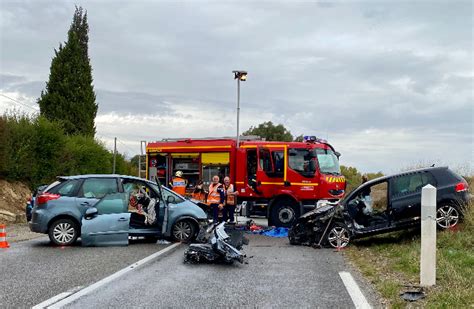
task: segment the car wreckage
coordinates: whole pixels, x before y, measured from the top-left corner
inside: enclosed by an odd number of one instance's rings
[[[423,186],[430,184],[437,188],[437,214],[436,221],[439,229],[449,229],[457,225],[462,218],[463,211],[469,202],[468,185],[464,179],[446,167],[434,167],[410,171],[390,176],[381,177],[364,183],[347,195],[344,199],[337,203],[328,203],[323,206],[305,214],[295,221],[288,235],[290,244],[312,245],[316,247],[329,247],[340,248],[345,247],[354,239],[406,229],[420,226],[421,206],[421,190]]]
[[[199,235],[197,240],[206,243],[193,243],[184,251],[184,263],[198,263],[202,262],[209,263],[220,263],[231,264],[236,261],[243,263],[246,256],[241,250],[242,250],[243,245],[247,245],[249,242],[247,238],[243,236],[243,232],[235,229],[227,233],[225,229],[225,223],[223,223],[210,225],[209,228]]]

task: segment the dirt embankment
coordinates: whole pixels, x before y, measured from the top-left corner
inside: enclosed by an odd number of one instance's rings
[[[21,182],[9,182],[0,178],[0,223],[18,223],[26,221],[25,214],[25,209],[27,200],[31,196],[31,192],[27,185]]]

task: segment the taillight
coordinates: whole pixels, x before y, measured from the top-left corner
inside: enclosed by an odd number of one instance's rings
[[[61,196],[57,194],[44,193],[40,195],[39,195],[36,199],[38,205],[44,204],[50,200],[54,200],[59,198]]]
[[[456,183],[455,190],[456,192],[460,192],[467,191],[468,189],[468,184],[465,182],[461,182],[457,184]]]

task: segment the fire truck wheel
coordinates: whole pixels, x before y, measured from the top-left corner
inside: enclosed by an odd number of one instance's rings
[[[272,208],[271,213],[271,219],[272,223],[276,226],[283,227],[291,227],[295,219],[299,216],[299,212],[297,209],[297,204],[290,199],[279,199]]]

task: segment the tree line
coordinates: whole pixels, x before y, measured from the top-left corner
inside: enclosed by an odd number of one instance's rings
[[[57,176],[64,175],[89,174],[100,174],[112,172],[113,153],[106,148],[104,144],[91,136],[78,134],[73,135],[67,134],[63,123],[49,120],[43,116],[32,116],[16,113],[0,115],[0,178],[22,181],[28,184],[33,188],[41,184],[51,183]],[[116,173],[123,174],[136,174],[136,168],[121,154],[116,155]]]

